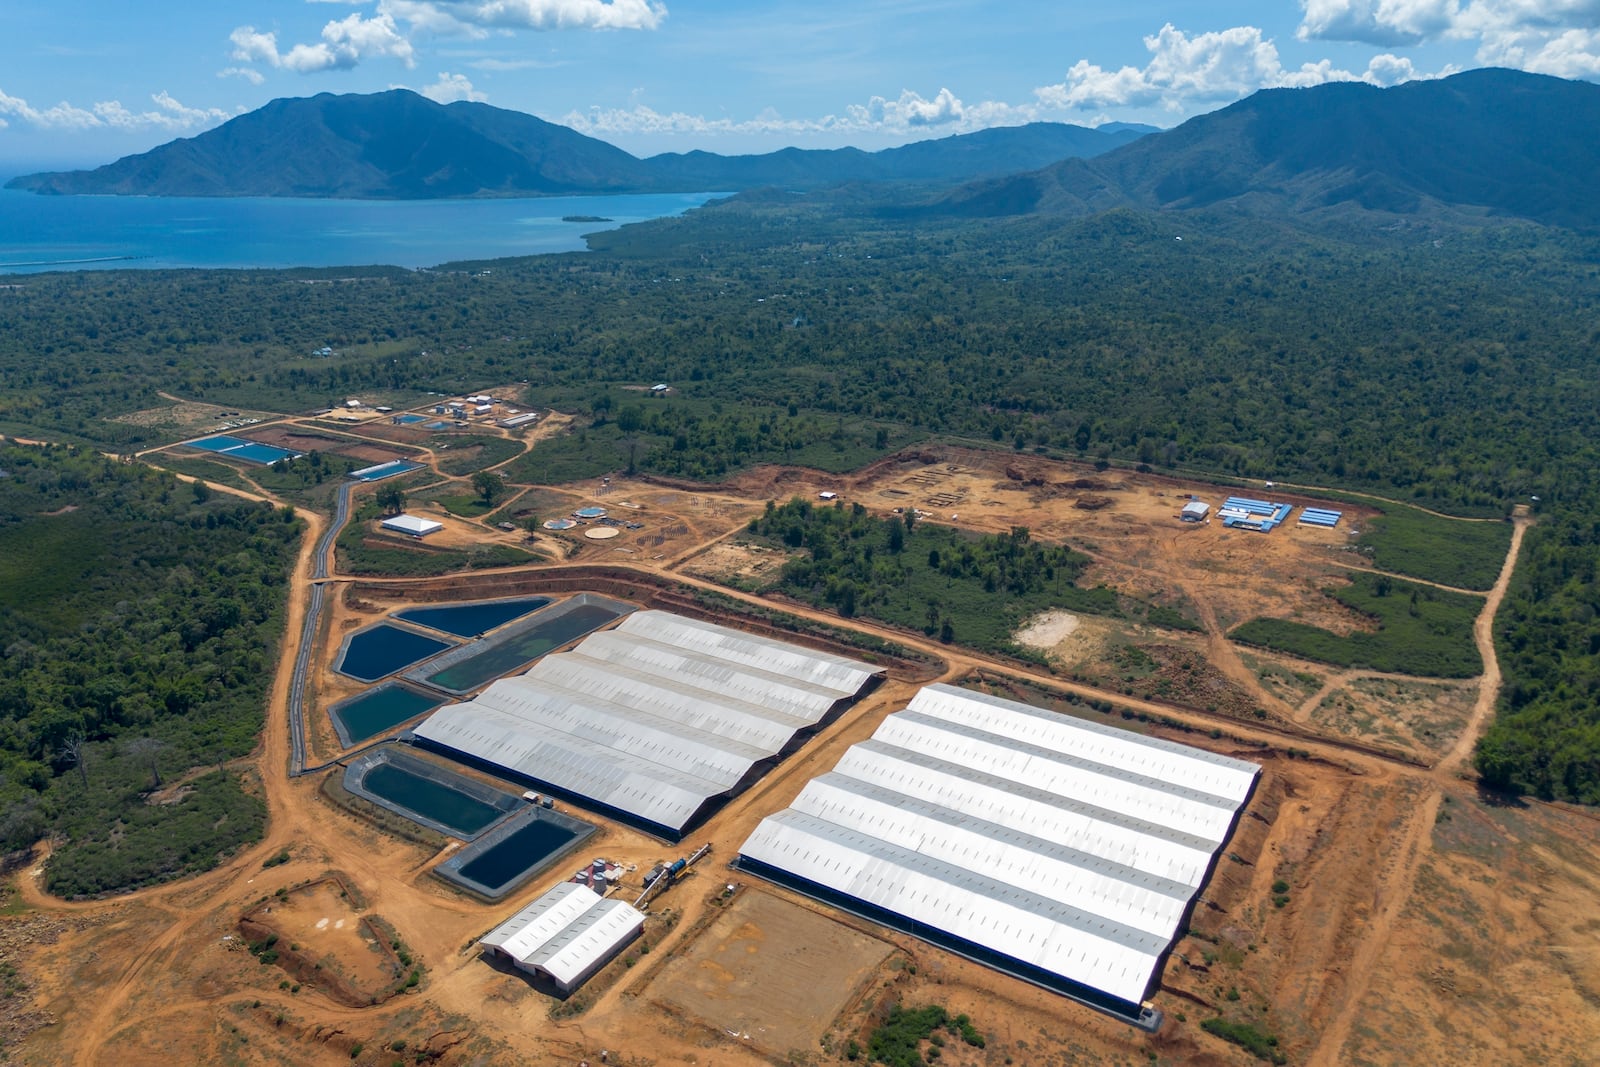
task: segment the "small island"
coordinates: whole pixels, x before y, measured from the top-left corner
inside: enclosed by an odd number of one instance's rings
[[[570,215],[562,217],[562,221],[572,223],[604,223],[613,222],[614,219],[599,216],[589,215]]]

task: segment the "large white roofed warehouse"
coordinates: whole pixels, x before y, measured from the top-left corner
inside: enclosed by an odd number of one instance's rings
[[[789,808],[764,819],[740,849],[740,868],[947,948],[1153,1030],[1161,1017],[1144,1002],[1257,778],[1260,768],[1247,762],[1046,711],[990,695],[938,684],[922,688],[906,709],[886,718],[871,738],[848,749],[833,770],[810,781]]]

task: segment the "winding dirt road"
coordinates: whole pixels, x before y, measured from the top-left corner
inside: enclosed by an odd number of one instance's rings
[[[71,1063],[101,1067],[118,1035],[152,1017],[139,994],[205,936],[201,925],[213,921],[213,908],[194,907],[196,899],[227,901],[247,899],[264,858],[285,849],[332,855],[361,882],[384,885],[384,913],[401,917],[448,916],[456,927],[481,923],[483,908],[434,892],[418,878],[395,883],[389,866],[349,850],[349,826],[327,817],[309,781],[290,776],[303,759],[304,702],[291,699],[297,684],[304,690],[309,662],[297,635],[315,636],[312,596],[323,578],[339,580],[329,547],[349,509],[342,507],[336,521],[297,508],[309,527],[291,578],[284,642],[258,751],[254,755],[270,817],[264,840],[207,874],[107,901],[70,903],[50,898],[36,881],[42,862],[22,882],[25,901],[48,911],[113,915],[129,907],[145,908],[161,918],[161,930],[129,958],[113,983],[101,989],[58,1038]],[[1433,786],[1407,823],[1377,881],[1375,914],[1350,960],[1342,1006],[1312,1055],[1311,1063],[1336,1064],[1394,924],[1411,895],[1442,795],[1461,786],[1460,771],[1494,709],[1502,679],[1493,644],[1493,621],[1511,580],[1530,518],[1518,514],[1506,559],[1473,630],[1485,666],[1472,716],[1449,753],[1429,770],[1361,744],[1319,736],[1298,726],[1299,710],[1272,699],[1284,722],[1248,723],[1070,682],[1037,669],[938,644],[915,632],[753,595],[677,571],[679,565],[728,535],[725,530],[664,562],[608,561],[609,569],[677,583],[908,646],[940,662],[939,677],[954,680],[975,671],[1093,700],[1101,700],[1202,731],[1218,729],[1241,741],[1272,746],[1292,745],[1321,758],[1371,776],[1426,775]],[[796,774],[817,756],[797,759],[795,771],[757,785],[729,808],[743,818],[784,790],[795,788]],[[392,1003],[354,1013],[319,1004],[318,1018],[381,1019],[404,1009]],[[828,744],[834,747],[871,728],[866,713],[842,718]],[[551,573],[583,569],[588,564],[542,564],[498,573]],[[1220,661],[1248,673],[1230,647],[1214,649]],[[161,1006],[157,1013],[217,1009],[214,997],[205,1009],[182,1003]],[[219,485],[217,490],[277,504],[280,500]],[[1206,626],[1213,643],[1227,644],[1214,618]],[[362,579],[402,588],[419,579]],[[451,959],[434,959],[433,966],[458,966]]]

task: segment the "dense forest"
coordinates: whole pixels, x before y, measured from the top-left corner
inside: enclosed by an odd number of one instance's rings
[[[796,200],[773,192],[597,237],[598,253],[460,265],[429,271],[115,272],[30,276],[0,294],[0,429],[128,451],[158,443],[150,429],[115,416],[164,404],[157,391],[239,407],[302,411],[358,394],[389,402],[526,381],[529,402],[581,413],[588,425],[512,468],[513,480],[556,480],[629,467],[704,479],[762,460],[844,469],[932,434],[1047,454],[1233,478],[1271,478],[1368,492],[1464,516],[1497,517],[1537,496],[1538,521],[1496,630],[1507,668],[1503,707],[1479,760],[1490,782],[1547,796],[1600,801],[1600,494],[1591,473],[1600,466],[1600,239],[1509,222],[1479,229],[1358,217],[1319,232],[1241,216],[1115,212],[1084,220],[896,221],[853,210],[848,198]],[[674,386],[665,398],[637,391],[658,380]]]
[[[259,734],[283,626],[288,572],[302,528],[291,512],[247,502],[136,464],[119,463],[73,447],[36,448],[0,446],[0,849],[18,849],[46,835],[60,835],[48,872],[51,891],[75,896],[131,887],[210,867],[235,847],[260,837],[265,804],[221,765],[252,750]]]

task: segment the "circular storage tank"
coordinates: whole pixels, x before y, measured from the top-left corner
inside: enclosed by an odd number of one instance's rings
[[[577,524],[574,520],[563,518],[549,519],[542,524],[545,529],[552,530],[566,530],[574,528]]]
[[[614,527],[596,527],[586,531],[585,536],[590,539],[595,540],[606,540],[614,538],[620,534],[620,530]]]
[[[591,506],[578,509],[573,513],[576,518],[587,520],[593,520],[606,518],[607,512],[605,508],[596,506]]]

